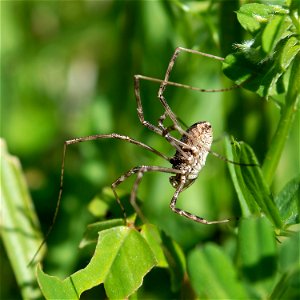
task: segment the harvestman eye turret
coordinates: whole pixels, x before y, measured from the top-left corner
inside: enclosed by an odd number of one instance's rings
[[[164,80],[154,78],[141,75],[134,75],[134,88],[137,107],[137,113],[141,124],[162,137],[176,150],[175,155],[171,158],[149,146],[128,136],[116,133],[106,134],[99,134],[72,139],[65,142],[64,146],[61,173],[60,187],[57,204],[52,223],[43,241],[30,263],[31,264],[52,230],[57,216],[62,196],[66,152],[69,145],[93,140],[106,139],[119,139],[136,145],[147,150],[169,162],[173,166],[169,167],[142,165],[132,168],[117,179],[111,185],[115,197],[123,212],[124,218],[126,221],[126,214],[116,190],[119,185],[133,175],[137,175],[131,191],[130,202],[140,216],[143,216],[135,202],[138,187],[144,174],[148,172],[160,172],[173,174],[169,179],[171,184],[175,191],[170,203],[170,207],[172,211],[193,221],[204,224],[211,224],[224,223],[230,221],[230,219],[211,221],[180,209],[175,206],[180,193],[194,183],[197,178],[199,173],[204,166],[208,153],[210,153],[228,162],[240,165],[248,165],[234,162],[229,160],[210,150],[213,139],[212,127],[208,121],[201,121],[196,123],[185,130],[180,125],[178,119],[171,109],[163,95],[167,86],[170,85],[202,92],[222,92],[231,90],[240,87],[236,85],[229,88],[216,90],[207,90],[169,81],[170,74],[177,58],[181,51],[216,59],[222,61],[223,58],[189,49],[179,47],[175,51],[169,63]],[[145,120],[142,103],[140,95],[140,80],[145,80],[160,83],[158,95],[159,100],[164,108],[164,113],[159,117],[157,126]],[[167,117],[171,119],[173,125],[165,127],[164,122]],[[176,138],[169,133],[176,130],[181,135],[181,139]]]

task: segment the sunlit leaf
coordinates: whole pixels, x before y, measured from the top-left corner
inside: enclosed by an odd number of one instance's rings
[[[278,42],[283,39],[289,34],[288,30],[291,25],[291,20],[285,16],[283,16],[277,15],[270,19],[263,32],[262,37],[262,44],[263,50],[267,53],[271,53],[275,48]]]
[[[275,13],[287,13],[287,10],[284,9],[279,6],[275,6],[256,3],[251,3],[249,4],[245,4],[241,7],[237,13],[237,16],[240,23],[246,30],[252,33],[254,33],[260,29],[261,27],[266,25],[268,21],[269,16],[272,15],[271,16]]]
[[[299,176],[289,181],[285,186],[278,195],[274,199],[277,206],[279,210],[281,217],[285,224],[289,225],[290,224],[294,224],[298,222],[299,222],[299,214],[298,209],[297,196],[299,195],[300,183],[300,178]]]
[[[187,262],[189,276],[191,280],[191,283],[199,298],[216,299],[245,299],[249,298],[245,289],[241,281],[239,281],[237,272],[229,258],[219,246],[209,243],[203,247],[194,249],[189,255]]]
[[[40,266],[37,268],[38,281],[46,299],[54,299],[77,298],[85,291],[104,282],[104,287],[108,297],[111,299],[117,299],[126,298],[137,290],[142,283],[144,277],[156,263],[153,253],[144,238],[134,229],[123,226],[119,226],[106,230],[100,232],[97,246],[94,254],[90,262],[84,269],[80,270],[63,280],[48,275],[43,272]]]
[[[261,211],[268,217],[277,228],[282,228],[282,222],[277,207],[276,207],[269,189],[264,179],[257,159],[253,151],[250,146],[242,142],[239,143],[235,142],[231,144],[228,138],[226,141],[226,148],[230,156],[233,160],[242,164],[247,164],[250,166],[240,165],[242,166],[236,165],[233,166],[229,165],[231,176],[238,192],[239,199],[243,208],[247,204],[249,212],[257,215],[257,206],[260,207]]]

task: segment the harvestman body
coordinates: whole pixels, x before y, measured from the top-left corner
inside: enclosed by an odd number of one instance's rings
[[[175,206],[180,193],[194,183],[197,178],[199,173],[204,166],[208,153],[210,153],[228,162],[240,165],[247,165],[231,161],[210,150],[213,139],[212,127],[208,121],[198,122],[185,130],[181,127],[177,118],[171,109],[163,95],[165,88],[169,85],[190,89],[203,92],[219,92],[228,91],[240,87],[236,85],[230,88],[215,90],[206,90],[190,86],[169,81],[171,71],[178,56],[181,51],[216,59],[221,61],[224,59],[219,57],[189,49],[178,47],[175,51],[169,63],[164,80],[140,75],[134,75],[134,87],[137,106],[137,113],[141,124],[162,137],[171,145],[176,149],[175,155],[171,158],[149,146],[128,136],[115,133],[107,134],[100,134],[78,138],[66,141],[64,145],[59,194],[57,204],[52,223],[42,243],[30,263],[31,264],[52,230],[57,216],[62,194],[66,152],[68,145],[92,140],[105,139],[119,139],[134,144],[151,152],[159,156],[170,163],[173,167],[149,166],[143,165],[132,168],[117,179],[111,185],[114,195],[122,210],[126,221],[126,214],[123,206],[116,191],[117,186],[136,173],[136,178],[131,192],[130,201],[132,205],[140,216],[143,216],[135,202],[138,187],[145,172],[160,172],[173,174],[169,180],[175,191],[170,203],[170,207],[175,213],[202,224],[212,224],[229,222],[229,219],[214,221],[210,221],[180,209]],[[140,80],[145,80],[160,83],[158,97],[165,110],[159,119],[157,125],[155,125],[145,120],[140,94]],[[178,131],[181,136],[180,140],[174,137],[169,133],[172,131]],[[164,122],[167,117],[171,119],[173,126],[165,127]]]

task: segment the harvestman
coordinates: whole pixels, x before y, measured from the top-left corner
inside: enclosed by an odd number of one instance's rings
[[[124,218],[126,221],[126,213],[118,195],[115,189],[124,181],[136,173],[136,179],[131,190],[130,202],[139,215],[141,214],[135,201],[138,187],[144,174],[148,172],[160,172],[174,174],[169,178],[171,185],[176,189],[170,203],[170,207],[173,212],[199,223],[206,224],[211,224],[224,223],[230,221],[229,219],[210,221],[180,209],[175,206],[180,193],[194,183],[197,178],[199,173],[204,166],[208,153],[209,153],[231,163],[241,165],[248,165],[231,161],[210,150],[213,139],[212,127],[209,122],[205,121],[197,122],[186,130],[181,127],[177,118],[171,109],[163,95],[166,88],[169,85],[190,89],[203,92],[219,92],[228,91],[239,87],[237,84],[229,88],[208,90],[194,87],[169,81],[171,71],[178,56],[182,51],[223,61],[223,58],[204,53],[190,49],[177,47],[169,63],[165,76],[163,80],[141,75],[134,75],[134,88],[137,106],[137,113],[141,124],[162,137],[177,150],[173,157],[168,157],[164,154],[149,146],[128,136],[116,133],[106,134],[99,134],[77,138],[65,141],[64,145],[59,194],[57,203],[52,223],[47,232],[44,240],[37,251],[37,255],[53,228],[58,212],[62,196],[65,162],[66,152],[69,145],[87,141],[102,139],[119,139],[134,144],[151,152],[159,156],[172,164],[172,167],[167,167],[143,165],[132,168],[121,176],[110,185],[115,197],[123,212]],[[158,97],[164,108],[164,113],[159,117],[157,125],[152,124],[145,119],[140,94],[140,80],[145,80],[160,83],[160,87],[158,93]],[[174,125],[165,127],[163,123],[168,116]],[[181,136],[180,140],[174,137],[169,133],[172,131],[178,131]],[[34,261],[36,254],[31,260]]]

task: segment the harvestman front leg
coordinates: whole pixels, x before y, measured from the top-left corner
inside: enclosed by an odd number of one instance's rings
[[[154,78],[141,75],[134,75],[134,88],[137,107],[137,111],[138,117],[142,125],[146,127],[150,130],[165,138],[169,143],[187,159],[189,158],[182,149],[187,148],[185,149],[190,149],[190,147],[181,141],[177,139],[169,134],[169,129],[164,127],[162,123],[166,116],[166,112],[159,118],[158,127],[145,120],[142,103],[140,93],[140,79],[157,82],[162,83],[163,81],[159,79]],[[191,87],[191,86],[184,85],[177,83],[172,82],[168,82],[168,84],[173,85],[179,87],[190,88],[196,90],[202,90],[200,89]],[[183,134],[187,134],[183,129]],[[174,113],[173,114],[175,117]]]
[[[164,107],[168,115],[173,122],[176,129],[182,134],[184,134],[184,131],[180,126],[175,115],[172,111],[165,99],[163,95],[164,92],[167,85],[172,85],[170,84],[169,83],[169,77],[174,65],[177,58],[181,52],[185,52],[194,54],[206,57],[215,59],[221,61],[225,60],[224,59],[224,58],[209,54],[194,50],[186,48],[181,47],[177,47],[174,52],[169,63],[164,79],[160,86],[158,94],[158,97],[160,101]],[[236,88],[241,87],[237,85],[233,86],[228,88],[220,89],[211,89],[207,90],[203,89],[199,89],[200,91],[205,92],[222,92],[229,91]]]

